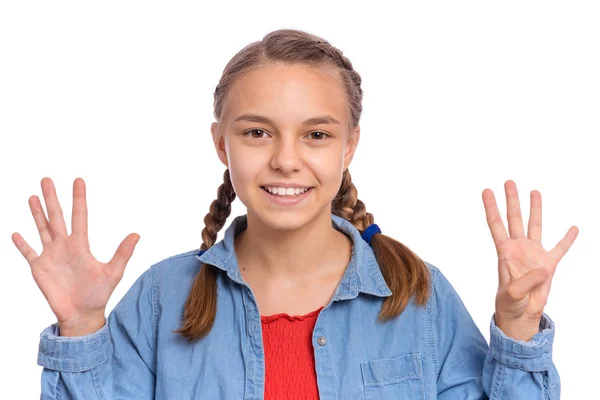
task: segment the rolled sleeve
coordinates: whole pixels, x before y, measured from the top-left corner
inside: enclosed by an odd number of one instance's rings
[[[502,364],[512,368],[516,368],[530,372],[540,372],[549,370],[553,367],[552,354],[552,348],[555,330],[554,322],[544,313],[540,323],[540,332],[536,333],[528,342],[516,340],[507,336],[495,323],[495,319],[493,315],[490,324],[490,348],[492,357]]]
[[[110,358],[112,351],[112,345],[107,323],[99,330],[89,335],[74,337],[68,337],[58,336],[58,324],[56,323],[43,330],[40,337],[38,356],[38,365],[42,366],[49,369],[64,372],[81,372],[89,370],[105,362]]]

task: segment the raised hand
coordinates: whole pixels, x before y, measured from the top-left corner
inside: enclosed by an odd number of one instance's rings
[[[485,189],[482,194],[488,224],[497,250],[499,282],[496,298],[495,323],[508,336],[518,340],[529,341],[539,330],[539,325],[548,297],[553,276],[559,262],[571,246],[578,234],[578,228],[574,225],[551,251],[546,251],[541,244],[542,232],[542,214],[541,193],[535,190],[531,192],[530,211],[527,236],[525,234],[516,184],[510,180],[505,183],[507,207],[508,234],[501,218],[493,192],[489,189]]]
[[[130,234],[122,241],[110,262],[104,263],[97,261],[91,253],[88,240],[88,215],[85,182],[80,178],[74,179],[73,190],[72,233],[68,235],[65,222],[52,180],[48,178],[42,178],[41,186],[49,218],[47,219],[38,197],[33,195],[29,199],[29,205],[43,245],[43,252],[38,256],[34,249],[16,232],[11,236],[14,244],[29,263],[33,277],[57,318],[61,336],[82,336],[99,330],[105,323],[105,309],[110,296],[123,276],[124,270],[139,239],[139,234]]]

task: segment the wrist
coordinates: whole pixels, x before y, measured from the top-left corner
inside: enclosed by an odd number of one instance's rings
[[[507,336],[513,339],[527,342],[530,341],[535,334],[539,333],[540,329],[540,324],[541,318],[537,319],[514,319],[506,318],[501,314],[496,313],[494,316],[496,326]]]
[[[95,332],[102,328],[106,322],[104,315],[78,320],[77,321],[61,322],[58,323],[59,331],[59,336],[84,336]]]

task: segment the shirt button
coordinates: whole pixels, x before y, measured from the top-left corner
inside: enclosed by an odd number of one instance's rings
[[[320,346],[324,346],[326,344],[326,340],[325,337],[321,336],[317,339],[317,341]]]

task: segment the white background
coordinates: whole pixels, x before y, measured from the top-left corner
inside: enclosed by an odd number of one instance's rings
[[[55,319],[32,277],[27,263],[11,241],[11,234],[18,231],[40,253],[42,247],[27,202],[33,193],[42,198],[40,182],[46,175],[54,180],[70,231],[73,180],[80,176],[87,182],[91,252],[101,261],[109,261],[121,240],[132,231],[142,236],[122,280],[107,305],[110,311],[138,276],[152,264],[170,256],[199,247],[203,219],[221,181],[223,168],[213,149],[210,134],[214,88],[227,61],[245,45],[278,28],[300,28],[324,37],[347,54],[363,79],[364,101],[361,142],[350,170],[362,200],[385,233],[401,241],[446,273],[488,340],[497,282],[497,257],[486,222],[481,193],[487,186],[493,190],[505,215],[504,181],[514,179],[519,190],[525,219],[529,214],[529,192],[535,188],[542,192],[544,220],[543,245],[550,250],[573,224],[580,228],[579,238],[558,266],[546,310],[557,326],[553,357],[562,379],[563,399],[588,398],[596,384],[599,352],[597,307],[599,222],[598,137],[600,130],[600,11],[596,2],[423,2],[391,6],[376,2],[228,2],[222,5],[178,2],[2,2],[0,7],[0,219],[1,303],[0,376],[4,398],[39,398],[41,367],[36,365],[39,333]],[[240,201],[235,201],[233,216],[246,212]]]

